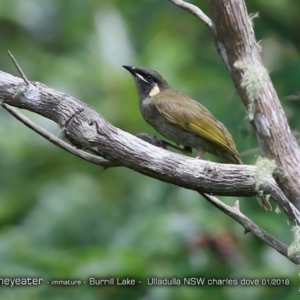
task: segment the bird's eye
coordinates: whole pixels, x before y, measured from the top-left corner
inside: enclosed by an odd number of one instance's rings
[[[153,77],[151,75],[147,75],[145,78],[149,83],[153,83],[154,81]]]

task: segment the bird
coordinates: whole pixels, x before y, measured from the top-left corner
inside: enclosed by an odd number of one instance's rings
[[[192,147],[197,150],[197,159],[202,159],[205,152],[211,153],[215,156],[220,158],[222,162],[234,164],[243,164],[238,151],[231,135],[223,123],[217,120],[207,108],[197,101],[172,88],[164,78],[157,72],[149,68],[124,65],[122,66],[133,75],[137,91],[140,111],[146,122],[157,130],[162,135],[168,139],[176,143],[184,146],[183,152],[191,152]],[[272,208],[265,196],[261,196],[257,199],[264,210],[271,210]]]

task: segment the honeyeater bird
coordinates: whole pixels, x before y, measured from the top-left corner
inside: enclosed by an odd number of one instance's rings
[[[243,164],[232,137],[227,128],[210,113],[208,109],[198,102],[179,92],[172,88],[160,74],[152,69],[142,67],[122,66],[126,69],[133,75],[137,90],[140,110],[145,120],[161,134],[165,137],[174,142],[185,146],[184,150],[196,149],[198,154],[197,158],[201,159],[204,153],[208,152],[218,157],[225,163],[239,164]],[[264,197],[259,197],[259,201],[263,209],[267,210],[271,209],[270,202]]]

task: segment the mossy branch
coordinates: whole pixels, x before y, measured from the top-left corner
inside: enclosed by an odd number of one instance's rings
[[[288,256],[288,247],[266,232],[242,214],[238,206],[230,207],[211,194],[222,195],[237,195],[246,196],[255,195],[257,170],[255,166],[220,164],[195,159],[176,154],[152,145],[157,143],[151,139],[147,142],[114,127],[95,112],[93,108],[74,98],[51,89],[37,82],[24,82],[18,78],[0,71],[0,96],[2,100],[2,106],[26,125],[56,145],[86,160],[104,167],[115,166],[125,166],[136,171],[160,180],[200,192],[210,202],[242,225],[247,232],[251,232],[284,255]],[[55,121],[70,141],[79,148],[87,149],[102,156],[101,158],[76,148],[52,135],[26,118],[17,110],[11,106],[27,109]],[[293,205],[289,203],[276,184],[270,173],[260,184],[260,188],[271,194],[278,204],[287,214],[295,225],[300,225],[300,214]],[[300,264],[300,256],[293,254],[288,258],[296,264]]]

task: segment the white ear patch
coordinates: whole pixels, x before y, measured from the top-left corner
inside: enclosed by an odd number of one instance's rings
[[[151,91],[150,90],[149,96],[151,96],[151,97],[158,94],[160,91],[160,90],[157,84],[155,84]]]

